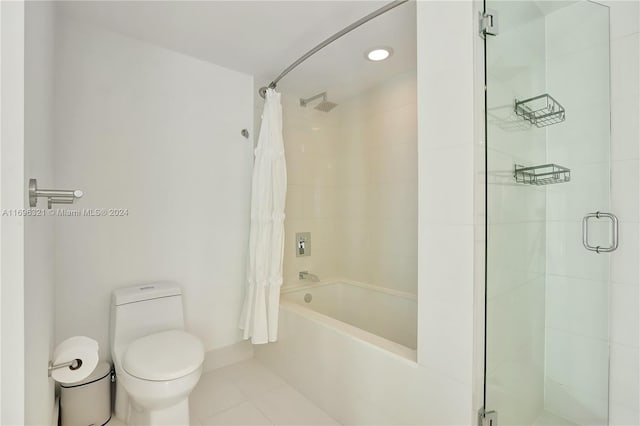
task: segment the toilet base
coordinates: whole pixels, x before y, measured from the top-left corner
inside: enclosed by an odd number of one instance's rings
[[[127,426],[189,426],[190,423],[188,398],[184,398],[183,400],[172,406],[151,411],[144,410],[134,405],[130,405]]]

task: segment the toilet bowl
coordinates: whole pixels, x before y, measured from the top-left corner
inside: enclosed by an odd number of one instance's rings
[[[156,283],[113,291],[111,308],[111,331],[112,355],[116,371],[116,417],[130,425],[189,425],[188,396],[200,379],[204,357],[204,349],[200,340],[184,330],[182,305],[180,288],[172,283]]]

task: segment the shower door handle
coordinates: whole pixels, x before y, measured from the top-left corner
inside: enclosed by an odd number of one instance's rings
[[[615,214],[598,212],[588,214],[583,218],[582,225],[583,244],[586,249],[591,251],[595,251],[596,253],[611,252],[615,251],[618,247],[618,220]],[[609,247],[595,246],[591,246],[589,243],[589,234],[588,230],[589,226],[589,219],[593,218],[598,219],[605,218],[611,220],[611,241]]]

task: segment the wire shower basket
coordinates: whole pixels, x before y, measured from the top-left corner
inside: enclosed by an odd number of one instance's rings
[[[516,164],[514,168],[514,175],[516,182],[525,184],[536,185],[543,185],[568,182],[570,181],[570,169],[565,167],[550,163],[551,164],[537,165],[539,166],[526,167]]]
[[[565,108],[551,96],[548,94],[543,94],[538,96],[521,101],[515,100],[515,113],[539,128],[559,123],[565,121]]]

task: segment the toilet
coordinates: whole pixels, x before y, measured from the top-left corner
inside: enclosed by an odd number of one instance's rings
[[[149,284],[118,289],[112,292],[110,335],[111,351],[116,373],[115,415],[128,425],[189,425],[189,395],[200,379],[204,358],[203,344],[198,338],[185,331],[181,288],[174,282],[156,282]]]

